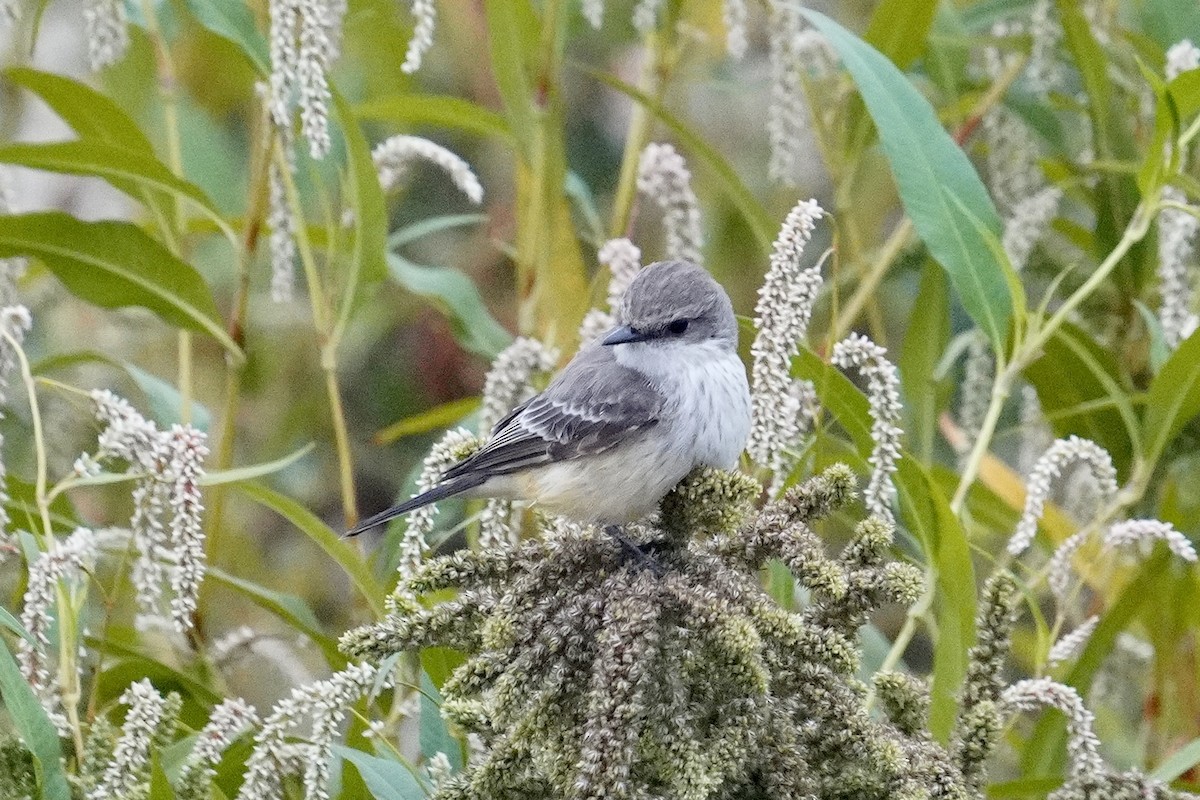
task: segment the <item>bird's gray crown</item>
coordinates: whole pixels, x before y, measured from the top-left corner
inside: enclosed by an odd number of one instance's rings
[[[704,269],[688,261],[674,260],[653,263],[639,272],[624,293],[618,312],[620,322],[645,340],[700,342],[715,340],[732,347],[736,346],[737,327],[731,301],[722,286]]]

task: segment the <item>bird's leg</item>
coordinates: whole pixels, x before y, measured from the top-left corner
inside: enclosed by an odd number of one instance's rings
[[[665,570],[660,563],[625,535],[619,526],[615,525],[605,526],[605,532],[616,540],[621,546],[625,553],[653,572],[656,577],[661,577],[665,574]]]

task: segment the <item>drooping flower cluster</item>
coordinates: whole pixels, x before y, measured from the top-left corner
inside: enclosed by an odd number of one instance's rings
[[[1038,461],[1027,481],[1025,506],[1015,531],[1007,546],[1008,553],[1016,557],[1028,548],[1036,534],[1037,526],[1051,492],[1053,481],[1061,475],[1067,466],[1079,462],[1087,466],[1095,480],[1102,500],[1106,502],[1117,492],[1116,472],[1109,454],[1094,442],[1071,435],[1068,439],[1057,440]]]
[[[635,276],[641,269],[641,250],[628,239],[623,237],[609,240],[600,247],[597,256],[599,262],[609,268],[610,274],[607,295],[608,310],[592,309],[586,314],[579,333],[581,342],[586,345],[613,327],[616,322],[613,312],[618,308],[622,297]]]
[[[1165,542],[1169,550],[1182,560],[1192,563],[1197,562],[1197,553],[1190,541],[1170,524],[1156,519],[1136,519],[1122,521],[1109,527],[1104,536],[1103,545],[1108,549],[1151,543],[1158,541]]]
[[[169,743],[174,732],[181,701],[176,693],[164,698],[146,678],[130,685],[118,700],[128,709],[113,755],[96,784],[87,795],[88,800],[108,800],[115,798],[142,796],[149,781],[151,766],[151,754]]]
[[[790,367],[804,340],[815,303],[822,284],[820,261],[803,266],[804,251],[823,212],[815,200],[799,202],[788,215],[774,244],[768,271],[760,290],[755,312],[756,337],[752,345],[752,424],[747,450],[756,463],[771,470],[781,479],[787,468],[787,450],[797,444],[808,424],[800,392],[795,391]]]
[[[266,222],[270,232],[268,241],[271,269],[270,294],[272,301],[279,303],[291,302],[295,293],[297,248],[295,239],[296,229],[280,166],[273,161],[269,167],[268,184],[268,214]]]
[[[637,178],[637,187],[640,194],[655,203],[662,211],[662,225],[665,237],[665,259],[685,260],[700,264],[703,235],[698,201],[691,185],[691,174],[683,158],[672,145],[663,143],[649,143],[640,156]]]
[[[1165,68],[1165,75],[1168,81],[1175,79],[1182,73],[1200,68],[1200,50],[1190,39],[1184,39],[1169,47],[1166,53]]]
[[[303,774],[305,800],[329,800],[329,783],[333,740],[345,718],[347,708],[370,691],[376,682],[377,671],[367,663],[350,666],[326,679],[294,690],[275,706],[254,739],[254,749],[246,764],[245,778],[236,800],[284,800],[284,775]],[[296,736],[303,737],[304,741],[293,741]]]
[[[1200,318],[1193,309],[1196,292],[1195,285],[1196,274],[1195,270],[1197,235],[1200,230],[1200,220],[1182,209],[1164,208],[1158,216],[1158,254],[1157,275],[1159,282],[1160,303],[1158,316],[1167,345],[1174,349],[1200,326]],[[1163,189],[1163,199],[1185,205],[1187,198],[1181,190],[1168,186]]]
[[[643,559],[594,529],[582,529],[481,552],[463,552],[429,561],[399,589],[395,613],[380,623],[346,634],[341,646],[356,657],[382,659],[407,649],[440,643],[467,651],[469,658],[443,686],[443,716],[482,737],[489,747],[483,760],[438,785],[436,800],[530,796],[549,798],[666,797],[840,798],[849,784],[863,800],[922,795],[966,799],[962,776],[946,751],[915,729],[927,698],[913,681],[883,682],[888,707],[906,711],[890,722],[872,717],[854,675],[858,660],[852,639],[870,611],[885,601],[910,601],[921,591],[920,577],[912,567],[885,561],[892,530],[876,518],[863,523],[840,558],[830,559],[809,524],[842,505],[851,492],[852,474],[841,466],[789,491],[785,497],[742,523],[759,486],[743,476],[711,470],[692,475],[663,502],[660,528],[639,528]],[[811,592],[811,605],[794,614],[777,605],[761,588],[757,569],[770,559],[781,559]],[[458,587],[456,599],[427,607],[414,598]]]
[[[85,31],[88,47],[89,58],[92,69],[96,71],[116,63],[123,58],[129,47],[128,19],[125,4],[119,0],[87,0],[84,10]]]
[[[96,535],[91,529],[79,528],[66,538],[54,541],[49,550],[42,553],[30,564],[20,621],[32,640],[19,639],[17,656],[22,674],[59,730],[63,732],[67,731],[67,722],[61,712],[62,702],[59,685],[51,669],[50,636],[54,624],[51,614],[56,604],[60,581],[76,584],[86,579],[85,573],[95,560],[98,550]]]
[[[168,576],[171,589],[170,612],[177,630],[184,633],[192,627],[199,589],[205,573],[204,538],[200,481],[204,474],[203,463],[208,454],[205,433],[189,425],[175,425],[161,432],[155,424],[141,416],[128,402],[105,389],[91,392],[98,420],[106,426],[99,436],[97,454],[81,458],[77,470],[94,471],[102,461],[115,458],[126,461],[137,480],[133,492],[134,510],[130,525],[138,557],[132,573],[141,609],[156,613],[163,594],[164,575]]]
[[[450,429],[431,450],[425,459],[417,482],[415,495],[427,491],[436,485],[442,473],[450,466],[479,447],[479,439],[464,428]],[[436,503],[416,509],[408,515],[405,533],[400,546],[400,560],[398,571],[402,577],[409,575],[420,565],[428,549],[427,536],[433,529],[433,524],[438,510]]]
[[[1051,648],[1048,654],[1047,661],[1052,667],[1075,658],[1081,653],[1100,622],[1100,616],[1092,615],[1075,629],[1060,637]]]
[[[1014,269],[1019,271],[1024,268],[1034,247],[1045,233],[1056,214],[1062,198],[1062,190],[1055,186],[1048,186],[1033,195],[1017,202],[1005,224],[1002,239],[1002,246]]]
[[[17,280],[24,274],[27,267],[27,259],[22,257],[0,258],[0,306],[11,307],[18,304]],[[0,215],[8,215],[17,213],[13,195],[13,187],[11,170],[0,167]],[[3,24],[4,3],[0,1],[0,24]]]
[[[474,204],[482,203],[483,188],[470,166],[465,160],[446,148],[425,138],[407,135],[397,135],[384,140],[373,149],[372,156],[383,191],[388,192],[395,190],[403,179],[414,161],[423,160],[433,164],[444,170],[458,189]]]
[[[771,73],[771,86],[767,125],[770,153],[768,172],[770,180],[794,186],[798,166],[808,155],[809,110],[806,104],[804,85],[805,75],[818,79],[832,72],[836,57],[823,36],[803,23],[797,2],[771,2],[770,18],[769,58]]]
[[[732,57],[739,60],[744,57],[748,46],[747,31],[747,25],[749,13],[746,0],[724,0],[722,8],[723,21],[726,29],[727,50]]]
[[[401,67],[402,71],[408,74],[416,72],[420,67],[425,54],[432,46],[437,20],[437,10],[435,0],[412,0],[412,14],[415,21],[413,35],[407,47],[405,60]]]
[[[874,448],[868,460],[873,469],[864,497],[867,507],[872,513],[889,522],[893,522],[892,505],[897,493],[892,481],[900,456],[900,437],[904,434],[898,424],[903,410],[899,393],[899,375],[894,365],[886,359],[886,350],[860,335],[852,334],[834,346],[830,362],[844,369],[857,368],[867,380],[867,396],[873,423],[871,432]]]
[[[1046,707],[1057,709],[1066,716],[1068,729],[1068,753],[1071,777],[1078,778],[1088,775],[1099,775],[1105,767],[1099,753],[1099,741],[1094,732],[1094,715],[1087,709],[1077,691],[1073,688],[1046,678],[1023,680],[1006,689],[1002,696],[1002,701],[1010,713],[1038,711]]]
[[[302,134],[308,142],[311,156],[320,160],[329,152],[331,141],[328,126],[328,114],[331,97],[327,73],[340,52],[343,18],[347,9],[345,0],[272,0],[268,4],[270,23],[270,48],[271,70],[268,93],[268,105],[272,121],[284,141],[290,143],[294,108],[299,107]]]
[[[534,339],[519,337],[496,358],[485,380],[479,423],[480,436],[486,436],[503,417],[520,404],[533,397],[537,390],[534,383],[535,378],[553,370],[559,358],[557,351]],[[488,499],[480,518],[479,545],[486,548],[503,541],[515,542],[519,534],[519,525],[512,502],[499,499]]]
[[[994,373],[994,363],[989,340],[981,330],[975,329],[969,332],[970,339],[967,344],[963,380],[959,389],[958,422],[963,434],[963,444],[957,448],[961,460],[965,461],[976,442],[990,403]]]
[[[643,35],[651,33],[656,28],[660,9],[663,4],[663,0],[638,0],[638,4],[634,7],[632,19],[634,28]]]
[[[177,792],[179,800],[200,800],[209,796],[211,783],[223,753],[241,735],[260,722],[256,710],[242,699],[237,697],[224,700],[213,708],[208,721],[198,734],[196,743],[180,769]]]

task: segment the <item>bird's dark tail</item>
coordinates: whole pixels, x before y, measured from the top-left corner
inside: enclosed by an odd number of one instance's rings
[[[488,476],[468,475],[439,484],[431,489],[370,517],[344,533],[344,537],[356,536],[376,526],[387,522],[394,518],[419,508],[447,498],[476,487],[485,482]]]

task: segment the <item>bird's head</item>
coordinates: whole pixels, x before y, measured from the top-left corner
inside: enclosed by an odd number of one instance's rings
[[[723,287],[702,268],[688,261],[676,260],[653,263],[641,270],[629,285],[617,310],[619,326],[601,340],[603,345],[643,342],[651,344],[714,344],[731,351],[737,347],[737,326],[731,302]]]

